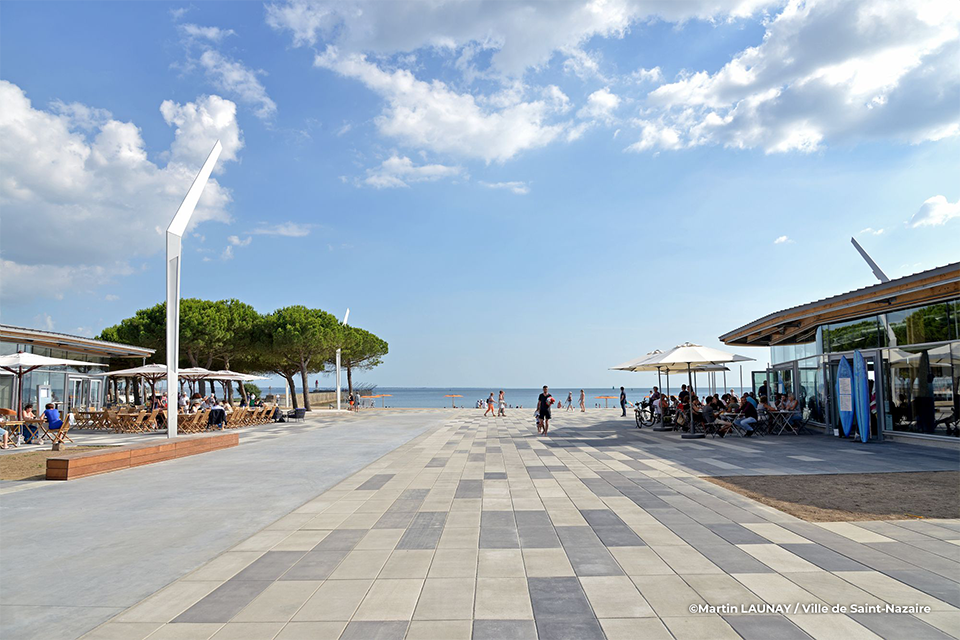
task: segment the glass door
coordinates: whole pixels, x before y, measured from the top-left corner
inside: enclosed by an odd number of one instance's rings
[[[70,378],[68,382],[68,403],[69,401],[68,410],[71,411],[75,411],[80,409],[83,403],[83,398],[82,394],[83,390],[83,380],[79,378]]]
[[[97,379],[91,379],[90,383],[89,404],[92,409],[97,410],[101,409],[102,402],[101,397],[102,381]]]

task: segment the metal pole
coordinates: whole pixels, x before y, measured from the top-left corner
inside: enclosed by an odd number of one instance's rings
[[[341,379],[340,375],[341,359],[341,350],[339,347],[336,351],[336,402],[337,410],[341,411]]]
[[[693,393],[692,389],[693,383],[693,375],[691,372],[691,368],[690,363],[687,363],[688,373],[688,382],[691,388],[690,395],[688,396],[689,412],[689,432],[681,435],[682,439],[697,439],[706,437],[703,433],[696,433],[695,430],[693,418],[693,404],[692,399]]]
[[[181,241],[184,233],[222,149],[221,142],[217,140],[167,229],[166,236],[166,340],[167,362],[167,390],[178,390],[179,330],[181,256]],[[177,437],[178,413],[176,404],[173,410],[168,410],[167,431],[167,438]]]
[[[742,370],[742,365],[739,365],[740,381],[740,394],[742,397],[743,393],[743,382],[742,375],[743,371]]]

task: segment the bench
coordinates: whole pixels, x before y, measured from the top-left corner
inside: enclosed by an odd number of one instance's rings
[[[67,480],[174,459],[238,445],[240,437],[235,433],[218,433],[218,434],[158,439],[150,443],[105,448],[101,451],[91,451],[64,455],[47,459],[46,480]]]

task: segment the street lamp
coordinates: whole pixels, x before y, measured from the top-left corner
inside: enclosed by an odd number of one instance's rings
[[[221,141],[217,140],[167,229],[166,237],[166,337],[168,402],[167,421],[167,437],[172,438],[177,436],[177,413],[179,404],[174,397],[178,390],[179,333],[181,243],[184,233],[222,149]]]
[[[341,411],[341,377],[340,373],[341,365],[341,349],[339,346],[336,351],[336,383],[337,405],[337,410]],[[346,328],[349,315],[349,307],[346,311],[342,324]]]

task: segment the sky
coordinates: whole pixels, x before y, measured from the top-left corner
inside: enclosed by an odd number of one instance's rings
[[[777,310],[872,284],[875,278],[849,242],[855,236],[891,278],[960,260],[960,5],[953,0],[860,2],[735,0],[545,2],[465,0],[386,2],[280,0],[258,2],[3,2],[0,30],[0,322],[88,336],[164,299],[163,232],[216,139],[224,149],[184,240],[183,296],[243,300],[264,313],[293,303],[322,308],[383,337],[391,348],[381,367],[355,377],[381,386],[644,386],[656,376],[609,371],[612,365],[687,341],[720,348],[717,336]],[[739,349],[756,369],[767,366],[768,349]]]

